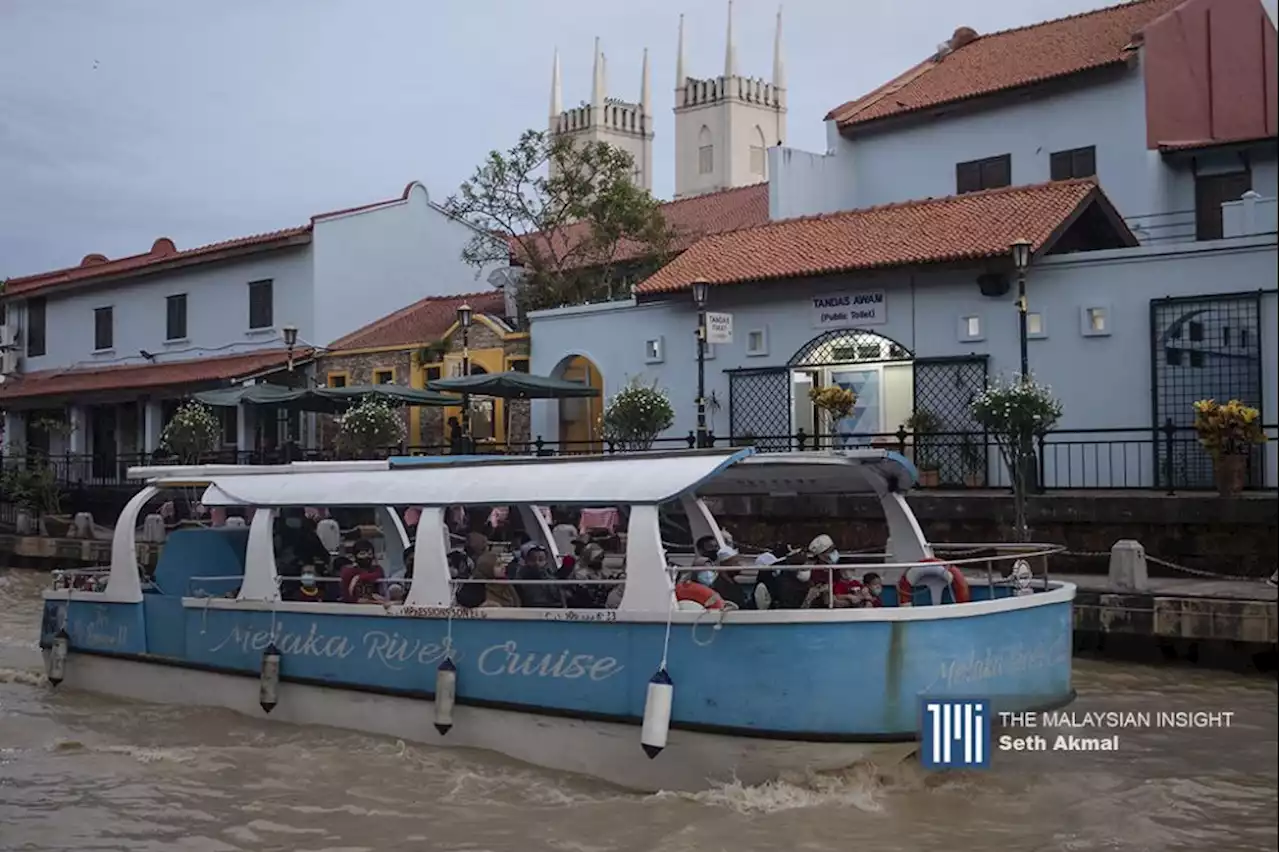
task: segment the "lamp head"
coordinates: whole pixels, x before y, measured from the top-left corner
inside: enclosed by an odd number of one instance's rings
[[[1026,269],[1030,262],[1032,245],[1027,239],[1018,239],[1011,244],[1011,251],[1014,265],[1017,270],[1021,271]]]
[[[694,302],[700,309],[706,305],[708,296],[709,282],[700,278],[692,281],[691,286]]]
[[[465,303],[457,307],[457,319],[460,326],[465,329],[470,328],[472,322],[473,310],[469,305]]]
[[[297,327],[290,325],[284,325],[282,329],[283,337],[287,347],[291,349],[296,345],[298,337],[298,331]]]

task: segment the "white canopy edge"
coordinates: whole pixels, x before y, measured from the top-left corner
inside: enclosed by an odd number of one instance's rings
[[[753,448],[609,456],[584,459],[567,457],[510,459],[507,463],[483,462],[442,463],[386,468],[317,470],[301,477],[290,467],[252,476],[211,476],[201,502],[207,506],[261,506],[272,507],[306,505],[379,506],[392,505],[444,506],[453,505],[638,505],[663,503],[691,492],[732,465],[754,454]]]
[[[867,448],[843,451],[811,451],[755,455],[732,466],[699,491],[704,496],[803,494],[864,494],[877,496],[908,491],[916,481],[917,473],[913,464],[900,454],[889,450]]]
[[[299,462],[277,465],[236,465],[220,464],[198,465],[162,465],[130,467],[127,471],[127,478],[159,484],[166,482],[211,482],[216,479],[237,476],[256,476],[285,473],[289,474],[346,471],[388,470],[391,464],[386,459],[373,461]]]

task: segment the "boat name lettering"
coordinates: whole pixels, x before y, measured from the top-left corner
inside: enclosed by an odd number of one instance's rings
[[[70,631],[78,644],[107,648],[125,648],[128,643],[128,633],[127,624],[113,625],[104,608],[99,608],[95,618],[87,623],[73,624]]]
[[[544,613],[543,619],[553,621],[583,622],[587,623],[596,622],[602,622],[609,623],[617,621],[617,612],[611,609],[597,610],[569,610],[549,610]]]
[[[480,653],[477,660],[477,666],[481,674],[488,676],[514,675],[563,679],[577,679],[586,677],[593,681],[601,681],[620,673],[624,667],[616,658],[605,656],[597,657],[590,654],[575,654],[566,649],[557,654],[553,653],[521,652],[513,639],[504,643],[491,646]]]
[[[365,633],[362,639],[363,644],[369,659],[378,661],[388,668],[398,670],[408,664],[427,665],[438,663],[443,660],[450,650],[450,640],[446,638],[440,642],[426,642],[401,636],[399,633],[374,630]],[[459,656],[455,650],[454,659]]]
[[[400,615],[410,617],[440,619],[484,619],[488,617],[488,613],[484,609],[463,607],[441,607],[403,606],[399,611]]]
[[[1056,640],[1049,643],[1027,646],[1020,643],[1012,647],[998,649],[989,647],[982,652],[972,651],[967,655],[942,661],[936,684],[950,688],[959,688],[982,683],[1010,675],[1018,675],[1061,663],[1065,658],[1063,641]]]
[[[335,659],[347,659],[356,649],[345,636],[322,633],[314,621],[306,632],[293,632],[277,627],[274,638],[278,650],[283,654]],[[227,646],[234,646],[245,652],[261,652],[273,641],[272,630],[251,628],[234,625],[224,639],[211,647],[210,652],[216,652]]]

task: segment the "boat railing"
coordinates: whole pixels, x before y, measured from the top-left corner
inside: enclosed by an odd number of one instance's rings
[[[51,583],[54,591],[104,591],[110,572],[110,567],[96,567],[57,569],[51,573]]]

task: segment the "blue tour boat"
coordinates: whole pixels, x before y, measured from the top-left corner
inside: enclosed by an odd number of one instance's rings
[[[148,484],[128,503],[115,529],[107,582],[97,592],[61,587],[46,591],[41,639],[51,681],[73,688],[147,701],[221,707],[295,723],[329,725],[431,744],[487,748],[536,765],[590,775],[637,790],[696,789],[732,779],[755,784],[791,773],[840,769],[861,761],[892,762],[911,754],[919,738],[922,697],[988,697],[997,711],[1055,707],[1071,701],[1071,583],[1003,581],[1056,549],[1040,545],[1000,546],[980,561],[936,558],[903,496],[916,480],[911,462],[882,449],[775,455],[736,449],[557,458],[403,458],[386,461],[255,466],[148,467],[129,472]],[[879,500],[889,531],[884,553],[862,564],[884,577],[883,607],[686,611],[673,592],[678,560],[660,537],[660,508],[679,506],[695,536],[725,538],[704,498],[741,495],[852,493]],[[625,580],[616,609],[464,608],[455,605],[445,512],[454,506],[505,506],[520,513],[525,529],[556,556],[555,539],[539,506],[615,506],[625,508]],[[407,595],[395,605],[282,601],[273,547],[273,522],[280,509],[306,506],[373,507],[393,563],[411,542],[395,506],[421,506]],[[163,489],[201,487],[203,506],[253,509],[247,526],[180,529],[169,534],[150,581],[140,571],[136,535],[140,513]],[[992,572],[992,562],[1018,566]]]

